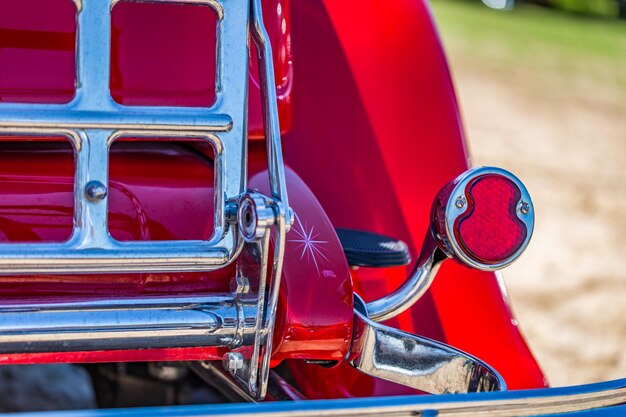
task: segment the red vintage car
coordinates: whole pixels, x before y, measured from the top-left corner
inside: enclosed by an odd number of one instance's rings
[[[516,261],[529,243],[534,227],[534,209],[527,189],[513,174],[495,167],[470,168],[454,91],[438,37],[425,0],[358,2],[323,0],[2,0],[0,12],[0,364],[82,363],[91,377],[100,408],[151,405],[170,407],[119,412],[82,411],[75,415],[145,414],[174,415],[239,414],[292,415],[446,415],[544,415],[569,412],[626,413],[626,380],[551,390],[519,331],[497,271]],[[183,395],[189,387],[202,387],[199,399]],[[179,404],[214,403],[192,407]]]

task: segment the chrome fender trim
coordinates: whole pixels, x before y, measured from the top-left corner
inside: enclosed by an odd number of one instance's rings
[[[345,417],[390,416],[444,416],[467,417],[483,416],[498,417],[529,416],[548,416],[553,415],[579,417],[586,416],[613,416],[626,414],[626,378],[618,380],[578,386],[529,390],[478,393],[461,395],[455,394],[436,396],[422,395],[329,400],[321,400],[235,404],[225,404],[101,410],[90,410],[19,414],[23,417],[55,417],[59,416],[78,417],[131,417],[149,415],[163,417],[236,416],[290,417],[339,416]]]

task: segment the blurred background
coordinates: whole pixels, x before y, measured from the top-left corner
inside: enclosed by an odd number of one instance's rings
[[[504,272],[514,310],[531,347],[553,387],[626,377],[626,0],[518,0],[511,11],[490,10],[478,0],[432,0],[431,4],[449,60],[459,99],[474,165],[497,165],[511,170],[526,183],[534,200],[536,215],[535,235],[527,251],[518,262]]]

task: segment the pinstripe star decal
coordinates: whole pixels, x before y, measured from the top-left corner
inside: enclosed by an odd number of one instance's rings
[[[306,220],[302,223],[297,214],[295,226],[289,236],[296,237],[288,240],[297,244],[298,248],[301,252],[300,259],[302,260],[306,259],[314,264],[317,272],[319,273],[321,264],[328,261],[328,258],[325,253],[327,249],[325,247],[328,241],[319,239],[320,233],[315,233],[315,226],[308,227]]]

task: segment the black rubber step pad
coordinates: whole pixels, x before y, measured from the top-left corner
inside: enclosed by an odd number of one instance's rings
[[[386,267],[401,266],[409,264],[411,259],[408,247],[403,241],[386,236],[374,233],[349,229],[337,228],[336,231],[341,243],[347,259],[350,266],[374,267]]]

